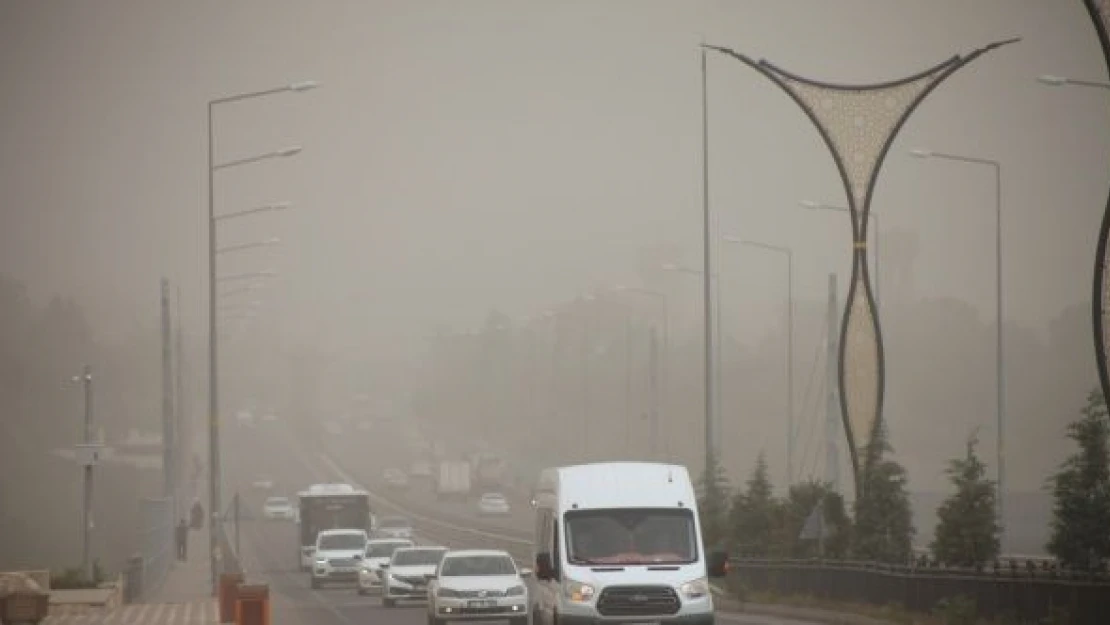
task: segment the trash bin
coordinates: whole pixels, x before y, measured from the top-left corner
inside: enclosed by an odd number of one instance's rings
[[[269,594],[268,584],[242,584],[238,586],[234,625],[270,625]]]
[[[235,610],[238,586],[245,580],[241,573],[222,573],[219,579],[218,594],[218,600],[220,616],[220,623],[233,623],[235,619]]]
[[[34,625],[47,618],[49,610],[49,595],[44,593],[26,590],[15,590],[0,598],[0,621],[5,625]]]

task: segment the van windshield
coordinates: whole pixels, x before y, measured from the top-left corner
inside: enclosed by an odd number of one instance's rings
[[[695,526],[692,512],[687,509],[601,509],[597,510],[568,511],[565,515],[565,529],[568,561],[573,564],[678,564],[695,562],[698,558]]]

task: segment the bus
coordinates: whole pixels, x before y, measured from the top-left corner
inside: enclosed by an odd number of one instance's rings
[[[321,531],[332,529],[363,529],[369,534],[373,529],[373,524],[369,493],[348,484],[333,483],[312,485],[308,490],[298,493],[299,507],[299,551],[300,567],[302,571],[311,570],[313,561],[317,536]]]

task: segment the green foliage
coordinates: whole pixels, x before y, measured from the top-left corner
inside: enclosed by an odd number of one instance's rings
[[[974,435],[968,439],[964,458],[951,459],[947,473],[956,490],[941,506],[937,512],[939,520],[935,532],[935,539],[930,546],[935,558],[947,564],[971,568],[995,559],[1000,551],[1000,527],[997,517],[995,483],[986,478],[986,467],[976,454],[977,439]]]
[[[772,487],[769,479],[765,455],[761,452],[757,459],[756,464],[744,490],[737,490],[733,498],[729,518],[731,529],[731,545],[734,551],[747,555],[765,557],[771,555],[771,544],[772,534],[778,523],[779,505],[773,496]]]
[[[1049,480],[1054,497],[1052,528],[1047,550],[1065,566],[1085,570],[1102,568],[1110,553],[1110,494],[1110,457],[1108,453],[1108,439],[1110,435],[1105,399],[1099,391],[1090,392],[1081,418],[1068,426],[1067,434],[1080,448],[1061,464],[1060,470]]]
[[[975,625],[977,621],[977,605],[973,598],[963,595],[941,599],[934,608],[934,615],[941,619],[944,625]]]
[[[906,488],[906,474],[904,468],[896,462],[885,457],[892,449],[887,439],[885,428],[880,420],[876,427],[869,444],[863,451],[863,464],[860,493],[855,503],[855,525],[853,530],[852,553],[856,559],[882,562],[905,563],[912,555],[912,538],[914,534],[910,504]]]
[[[65,569],[57,573],[52,573],[50,583],[52,589],[64,590],[71,589],[89,589],[98,588],[101,583],[105,581],[105,574],[100,565],[99,560],[94,560],[92,569],[93,579],[88,579],[82,569],[78,567]]]
[[[827,484],[815,481],[807,481],[791,487],[787,500],[782,503],[781,524],[777,543],[786,555],[793,558],[811,558],[818,557],[841,558],[847,555],[851,533],[851,523],[846,511],[843,499],[839,494],[832,491]],[[799,538],[806,521],[820,505],[823,516],[823,540]]]
[[[723,468],[714,456],[710,456],[710,461],[697,482],[699,515],[705,545],[707,550],[722,547],[727,539],[729,488],[728,481]]]

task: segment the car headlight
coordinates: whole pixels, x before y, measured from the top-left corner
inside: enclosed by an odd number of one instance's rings
[[[326,557],[318,556],[314,559],[317,564],[325,564],[327,561]]]
[[[568,578],[563,582],[563,591],[566,598],[571,601],[581,603],[585,603],[591,601],[595,593],[594,587],[588,584],[576,581]]]
[[[511,587],[505,591],[505,596],[521,596],[525,594],[525,586],[521,585]]]
[[[453,589],[441,587],[437,589],[436,593],[438,597],[451,598],[455,598],[460,597],[460,593]]]
[[[679,591],[686,599],[696,599],[708,595],[709,591],[709,586],[706,578],[700,578],[683,584],[679,587]]]

